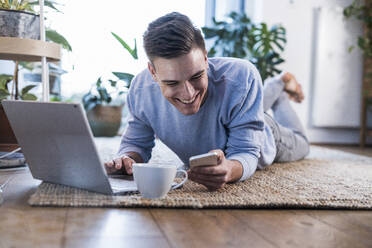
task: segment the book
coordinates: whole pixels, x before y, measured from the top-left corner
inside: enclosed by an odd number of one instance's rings
[[[26,167],[26,161],[23,154],[18,152],[11,154],[4,152],[0,152],[0,170],[7,169],[11,169],[16,168],[18,169]]]

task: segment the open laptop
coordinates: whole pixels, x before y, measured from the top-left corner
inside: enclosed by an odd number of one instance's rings
[[[73,103],[40,102],[28,101],[19,101],[3,100],[2,104],[18,142],[21,147],[33,177],[48,182],[71,186],[105,194],[118,194],[126,192],[137,191],[137,186],[133,180],[129,180],[110,178],[107,175],[103,163],[100,158],[97,151],[84,109],[81,104]]]

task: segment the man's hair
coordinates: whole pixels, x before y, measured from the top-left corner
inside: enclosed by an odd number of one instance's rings
[[[175,58],[189,53],[195,46],[199,48],[203,51],[205,50],[205,45],[203,37],[200,30],[193,25],[190,19],[186,16],[177,12],[173,12],[161,17],[150,23],[143,37],[145,50],[150,62],[157,57],[166,58]]]

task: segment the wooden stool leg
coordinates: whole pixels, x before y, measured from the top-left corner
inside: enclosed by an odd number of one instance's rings
[[[367,99],[366,97],[362,97],[362,102],[361,115],[360,132],[360,147],[363,148],[364,148],[366,139],[367,117]]]

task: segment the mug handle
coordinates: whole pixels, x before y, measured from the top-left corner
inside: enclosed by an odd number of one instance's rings
[[[178,170],[177,171],[177,172],[181,172],[184,173],[185,177],[183,181],[180,183],[176,185],[174,185],[170,188],[173,190],[176,189],[180,187],[187,181],[188,177],[188,175],[186,171],[181,169],[180,169]]]

